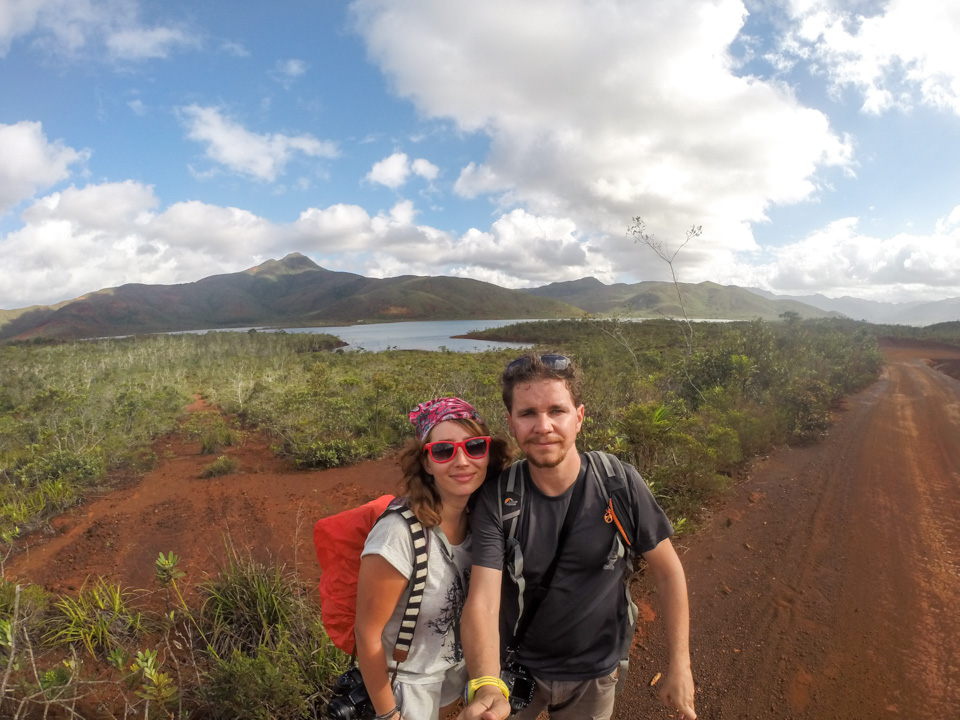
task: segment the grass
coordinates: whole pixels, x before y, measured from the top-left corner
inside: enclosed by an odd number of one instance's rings
[[[75,598],[64,596],[54,603],[54,613],[48,621],[45,641],[53,645],[69,644],[82,646],[92,655],[105,655],[120,644],[137,638],[143,630],[143,615],[129,607],[134,594],[118,585],[108,583],[104,578],[100,577],[91,585],[84,584]]]
[[[225,476],[236,472],[239,466],[238,461],[233,457],[222,455],[205,467],[201,473],[201,478],[208,478]]]

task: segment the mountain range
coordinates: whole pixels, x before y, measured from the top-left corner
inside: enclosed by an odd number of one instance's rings
[[[836,312],[855,320],[863,320],[871,323],[882,324],[923,326],[960,320],[960,298],[950,298],[938,301],[894,303],[868,300],[846,296],[838,298],[829,298],[820,294],[800,296],[779,296],[761,289],[749,288],[750,291],[766,298],[791,299],[827,311]]]
[[[654,281],[607,285],[592,277],[516,291],[469,278],[404,276],[379,279],[325,269],[297,252],[278,260],[270,260],[242,272],[212,276],[190,283],[174,285],[131,284],[101,290],[54,305],[0,311],[0,341],[21,341],[35,339],[75,339],[176,331],[263,326],[290,327],[412,320],[563,318],[602,315],[637,317],[683,317],[703,319],[777,319],[787,311],[802,317],[844,316],[882,323],[927,324],[916,319],[931,317],[930,323],[960,318],[960,299],[902,306],[845,298],[834,301],[822,296],[786,298],[759,291],[709,282],[678,285]]]

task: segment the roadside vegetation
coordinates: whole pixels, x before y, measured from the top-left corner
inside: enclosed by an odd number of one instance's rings
[[[275,452],[306,472],[384,456],[411,436],[405,412],[426,398],[455,393],[474,403],[496,431],[506,431],[496,377],[515,350],[468,353],[403,351],[341,352],[330,336],[252,332],[143,337],[78,343],[10,345],[0,348],[0,561],[7,559],[21,537],[110,483],[142,473],[157,463],[152,442],[177,427],[184,407],[198,396],[224,413],[196,413],[179,429],[200,440],[212,475],[232,472],[228,449],[243,431],[268,432]],[[331,646],[321,627],[313,592],[284,568],[262,567],[237,553],[212,581],[183,577],[174,548],[157,558],[155,589],[130,589],[94,578],[73,596],[55,597],[36,587],[22,587],[0,575],[0,717],[275,718],[319,717],[328,699],[329,683],[349,660]],[[525,342],[573,356],[584,368],[586,416],[581,449],[605,449],[636,465],[681,532],[694,529],[705,506],[733,483],[749,459],[778,445],[815,441],[829,428],[830,415],[844,397],[875,380],[883,363],[872,326],[836,320],[803,320],[788,315],[783,322],[679,323],[668,321],[579,320],[531,322],[480,333],[484,337]],[[185,582],[198,590],[198,605],[184,601]]]

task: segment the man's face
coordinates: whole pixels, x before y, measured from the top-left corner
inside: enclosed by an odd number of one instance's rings
[[[507,414],[510,428],[520,448],[534,467],[550,468],[558,466],[575,446],[576,437],[581,427],[584,415],[584,405],[575,406],[564,381],[552,379],[543,379],[514,386],[512,411]]]

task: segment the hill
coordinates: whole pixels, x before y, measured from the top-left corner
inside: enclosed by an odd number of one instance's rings
[[[588,314],[633,317],[687,317],[693,319],[741,320],[758,318],[775,321],[788,311],[804,318],[858,316],[855,311],[874,306],[830,303],[824,297],[791,298],[718,283],[680,284],[684,304],[681,308],[673,283],[650,281],[607,285],[592,277],[516,291],[470,278],[405,276],[379,279],[325,269],[297,252],[278,260],[270,260],[241,272],[211,276],[191,283],[175,285],[130,284],[101,290],[55,305],[0,311],[0,341],[40,339],[75,339],[164,332],[259,326],[294,327],[411,320],[570,318]],[[943,300],[940,310],[947,315],[955,305]]]
[[[776,321],[784,312],[794,312],[804,318],[837,316],[841,313],[822,310],[796,300],[766,298],[737,286],[725,286],[710,282],[695,284],[679,283],[683,299],[683,308],[679,303],[676,286],[669,282],[646,281],[633,284],[620,284],[607,285],[592,277],[575,281],[556,283],[525,291],[538,297],[553,298],[578,307],[590,313],[640,317],[687,317],[693,319],[734,319],[739,320],[759,318]]]
[[[291,327],[347,324],[362,321],[580,317],[585,311],[554,299],[535,296],[471,279],[409,276],[379,279],[324,269],[297,252],[278,261],[272,260],[239,273],[219,275],[180,285],[154,285],[132,284],[101,290],[55,306],[39,306],[0,314],[0,340],[75,339],[161,332],[269,325]]]
[[[827,311],[841,313],[849,318],[879,324],[893,324],[917,326],[926,326],[941,323],[960,320],[960,298],[949,298],[937,301],[918,301],[898,303],[868,300],[846,296],[835,298],[830,298],[820,294],[800,296],[781,296],[768,291],[749,287],[750,292],[769,299],[792,300]]]

